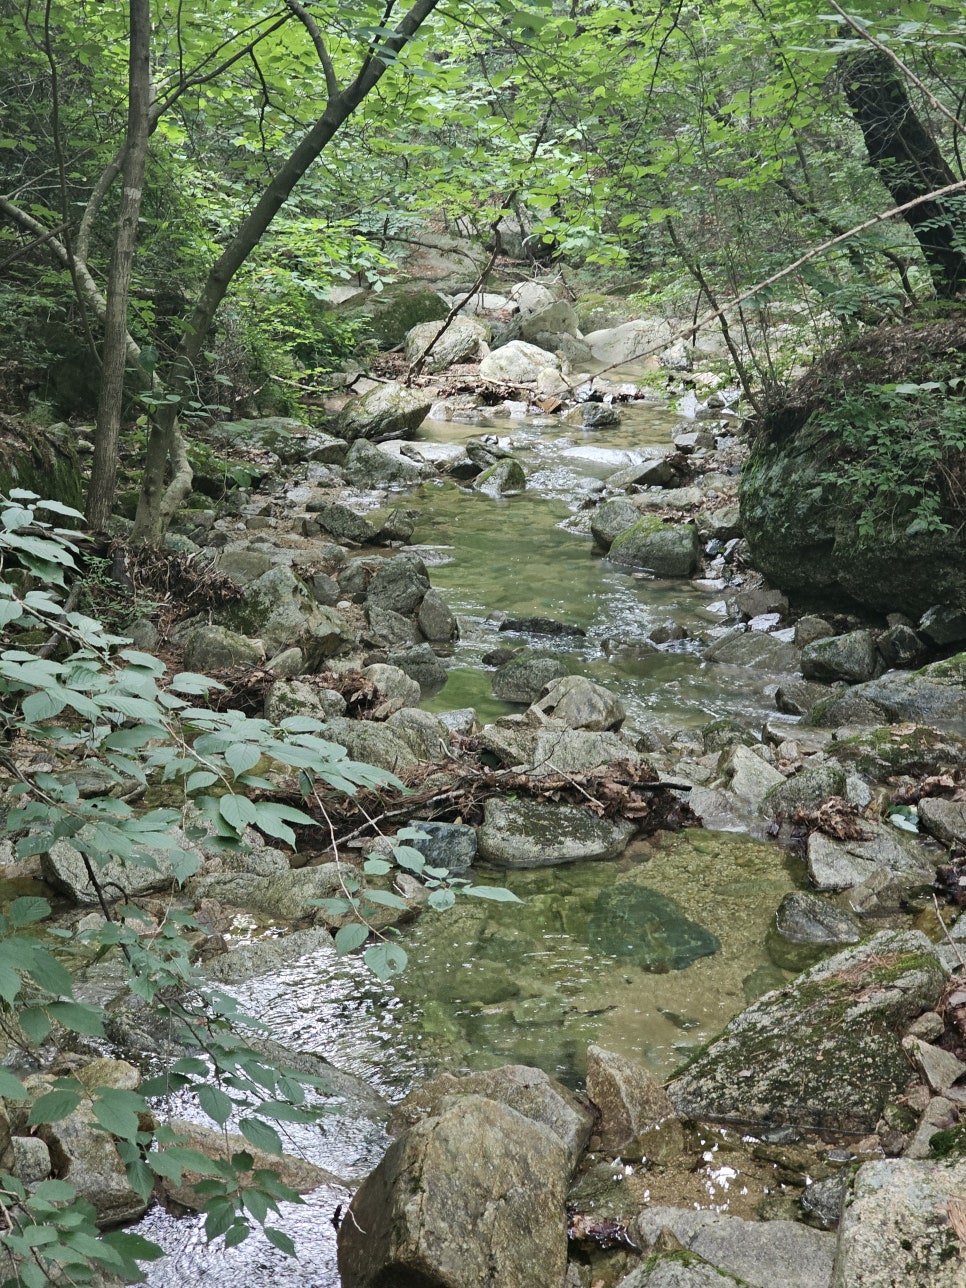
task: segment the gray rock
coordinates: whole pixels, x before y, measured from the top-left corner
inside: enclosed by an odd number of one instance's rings
[[[315,512],[315,518],[321,527],[341,544],[368,545],[373,544],[377,531],[375,526],[366,515],[360,515],[344,504],[332,503],[324,506]]]
[[[887,668],[908,668],[917,664],[922,660],[926,650],[922,640],[914,631],[904,624],[895,624],[877,638],[877,649]]]
[[[334,941],[329,931],[323,927],[312,927],[282,935],[238,944],[224,953],[206,960],[201,967],[207,978],[222,983],[245,983],[257,977],[275,974],[300,958],[327,948],[334,952]]]
[[[731,791],[753,810],[761,809],[770,790],[779,786],[784,786],[785,781],[781,773],[747,747],[739,745],[732,748],[725,757],[721,767],[723,776],[728,782]]]
[[[383,488],[403,488],[417,486],[426,476],[426,472],[414,462],[404,457],[384,450],[364,438],[359,438],[352,444],[347,454],[344,468],[346,478],[353,486],[365,490],[373,490]]]
[[[575,423],[586,429],[595,429],[611,427],[620,424],[622,419],[620,408],[612,404],[597,402],[583,402],[566,415],[567,423]],[[573,355],[567,354],[570,361],[574,361]],[[587,358],[591,355],[588,347]]]
[[[837,760],[872,779],[878,780],[905,774],[921,777],[948,772],[951,767],[966,764],[966,739],[955,733],[909,723],[896,726],[885,726],[837,737],[833,750]]]
[[[464,1288],[471,1284],[499,1284],[501,1288],[561,1288],[566,1266],[567,1242],[564,1202],[570,1169],[568,1154],[556,1133],[502,1104],[476,1095],[442,1102],[439,1114],[415,1125],[395,1141],[381,1163],[358,1190],[339,1232],[339,1270],[343,1288],[364,1288],[422,1282],[435,1288]]]
[[[534,385],[546,369],[556,372],[560,371],[561,363],[558,357],[535,345],[519,340],[514,340],[487,355],[480,364],[479,375],[483,380],[514,385]]]
[[[946,983],[936,947],[921,933],[884,931],[857,947],[840,952],[804,973],[780,991],[765,996],[730,1022],[722,1036],[701,1054],[667,1089],[678,1113],[689,1117],[763,1127],[790,1123],[803,1130],[867,1133],[873,1131],[887,1103],[903,1091],[908,1080],[908,1065],[899,1036],[912,1017],[934,1006]]]
[[[920,822],[924,830],[936,839],[945,844],[966,843],[966,801],[956,801],[935,797],[924,797],[919,801],[918,811]]]
[[[828,1288],[835,1251],[835,1236],[791,1221],[753,1222],[707,1210],[692,1211],[654,1205],[645,1209],[631,1227],[632,1238],[647,1251],[657,1240],[663,1230],[668,1229],[687,1250],[749,1288]],[[655,1288],[654,1279],[642,1281],[650,1288]],[[718,1287],[712,1278],[704,1283]],[[660,1285],[674,1281],[658,1280]]]
[[[656,1077],[643,1066],[618,1054],[593,1044],[588,1048],[586,1083],[588,1097],[599,1112],[597,1132],[601,1139],[600,1149],[625,1156],[637,1145],[641,1154],[648,1157],[652,1156],[644,1144],[656,1129],[674,1117],[674,1111],[666,1092]]]
[[[493,676],[492,684],[494,695],[503,701],[529,704],[538,699],[548,684],[566,675],[564,665],[555,658],[525,654],[517,656],[499,668]]]
[[[535,311],[527,313],[522,319],[520,333],[522,340],[536,342],[535,337],[541,333],[561,333],[576,337],[578,333],[578,326],[576,314],[572,306],[566,301],[559,300],[551,303]]]
[[[777,933],[790,943],[832,946],[858,943],[862,937],[862,926],[856,917],[817,895],[806,891],[791,891],[784,896],[776,914]]]
[[[943,1096],[933,1096],[925,1107],[915,1132],[903,1153],[904,1158],[921,1160],[928,1159],[932,1154],[931,1144],[933,1136],[939,1131],[944,1131],[956,1126],[959,1118],[959,1105]]]
[[[536,802],[524,799],[493,799],[486,801],[483,823],[477,833],[480,856],[495,865],[517,868],[541,867],[586,860],[613,858],[623,851],[634,832],[634,825],[622,819],[612,820],[596,818],[579,807]]]
[[[473,483],[473,489],[494,496],[514,494],[526,490],[526,474],[518,461],[509,458],[498,461],[478,475]]]
[[[185,669],[196,672],[205,673],[231,666],[257,666],[265,661],[265,651],[263,646],[224,626],[211,625],[193,627],[185,636],[183,642],[183,661]]]
[[[428,641],[448,643],[457,636],[456,618],[438,591],[431,588],[425,594],[418,609],[418,623],[420,632]]]
[[[542,283],[528,279],[515,284],[509,292],[510,298],[518,305],[521,315],[530,315],[550,306],[555,302],[555,295]]]
[[[544,695],[532,704],[534,710],[546,716],[551,716],[569,728],[602,731],[619,728],[626,717],[626,709],[620,699],[607,688],[581,676],[563,676],[547,683]]]
[[[465,1095],[478,1095],[507,1106],[524,1117],[547,1128],[557,1136],[566,1149],[572,1169],[576,1166],[588,1142],[593,1125],[593,1115],[578,1097],[542,1070],[518,1065],[509,1065],[456,1078],[448,1073],[439,1074],[406,1096],[395,1108],[387,1130],[394,1135],[437,1113],[444,1098]]]
[[[378,386],[359,398],[350,400],[341,411],[337,424],[339,435],[351,442],[359,438],[374,440],[396,438],[411,438],[429,412],[432,400],[424,390],[409,388],[391,381]]]
[[[220,903],[244,909],[271,919],[286,922],[316,916],[321,912],[312,901],[339,895],[342,890],[342,874],[337,863],[327,864],[278,872],[268,877],[245,873],[221,873],[194,879],[189,889],[195,899],[215,899]]]
[[[354,636],[348,624],[336,610],[316,604],[309,595],[307,589],[288,567],[277,565],[242,588],[241,599],[227,610],[230,625],[262,640],[272,655],[292,646],[302,648],[308,670],[315,670],[323,659],[334,655],[345,645],[354,642]]]
[[[919,629],[935,643],[941,645],[966,641],[966,609],[949,604],[933,606],[924,613],[919,624]]]
[[[465,825],[415,819],[408,826],[418,828],[425,836],[406,842],[422,853],[431,865],[446,868],[452,873],[463,873],[470,868],[477,854],[477,841],[475,828]]]
[[[336,605],[342,597],[340,588],[336,579],[323,573],[317,573],[310,577],[306,583],[311,594],[317,603],[332,607]]]
[[[678,1254],[673,1254],[668,1258],[649,1258],[646,1264],[637,1268],[618,1281],[617,1288],[736,1288],[737,1281],[732,1275],[718,1270],[691,1253],[685,1263]]]
[[[264,713],[266,719],[276,725],[290,716],[308,716],[321,720],[344,714],[346,707],[345,699],[337,691],[299,680],[283,679],[275,682],[266,694]]]
[[[947,1092],[966,1072],[966,1066],[952,1053],[914,1036],[907,1036],[903,1041],[903,1048],[913,1061],[923,1079],[933,1092],[940,1094]]]
[[[555,773],[578,774],[588,773],[623,760],[636,763],[640,760],[635,750],[622,738],[612,732],[595,732],[583,729],[548,728],[539,732],[532,755],[532,770],[537,773]]]
[[[52,1169],[50,1151],[45,1142],[37,1137],[30,1137],[13,1135],[10,1140],[14,1157],[13,1172],[23,1184],[28,1186],[36,1184],[48,1178]]]
[[[368,584],[368,606],[389,610],[404,616],[411,616],[415,614],[429,588],[429,578],[426,568],[421,559],[411,554],[401,554],[382,561]]]
[[[881,725],[887,720],[886,709],[862,695],[858,688],[817,700],[810,711],[806,712],[807,722],[821,728],[839,728],[843,726]]]
[[[418,628],[411,618],[377,605],[368,605],[367,610],[367,618],[372,635],[386,647],[391,649],[400,648],[416,644],[419,638]]]
[[[785,673],[797,671],[800,663],[800,652],[794,645],[780,640],[768,633],[742,631],[725,637],[710,647],[705,653],[706,659],[720,664],[745,666],[773,673]]]
[[[815,640],[804,648],[802,654],[802,672],[805,679],[827,682],[842,680],[852,685],[871,679],[875,672],[877,660],[875,640],[871,632],[866,630],[855,630],[844,635]]]
[[[832,796],[844,796],[846,785],[846,771],[834,763],[806,763],[800,771],[769,790],[763,801],[763,810],[776,816],[787,816],[799,811],[813,811],[822,801]]]
[[[432,349],[422,370],[429,374],[440,372],[456,364],[474,360],[483,356],[491,333],[488,325],[472,317],[458,315],[451,320],[449,325],[441,335],[443,322],[426,322],[417,324],[406,335],[406,360],[411,364],[421,357],[432,342]]]
[[[450,753],[449,730],[437,716],[414,707],[404,707],[389,716],[387,723],[407,744],[414,754],[422,761],[438,762],[445,761]]]
[[[172,828],[167,838],[168,849],[155,846],[146,847],[145,863],[113,857],[103,864],[91,859],[105,901],[111,903],[163,890],[170,891],[177,885],[176,870],[184,870],[189,873],[200,865],[201,855],[188,841],[180,829]],[[45,881],[79,906],[100,906],[99,896],[91,882],[81,852],[65,839],[54,841],[48,852],[41,855],[41,870]],[[77,839],[82,841],[84,834],[82,830]]]
[[[519,716],[503,717],[493,724],[484,726],[479,735],[481,749],[490,752],[502,765],[529,768],[535,763],[537,741],[540,733],[540,729]]]
[[[426,697],[442,688],[446,684],[447,674],[445,667],[427,642],[390,654],[389,662],[399,668],[418,684],[422,697]]]
[[[942,1163],[892,1159],[865,1163],[856,1174],[852,1195],[843,1214],[832,1282],[833,1288],[893,1288],[897,1285],[926,1285],[930,1288],[962,1288],[964,1281],[963,1246],[948,1218],[950,1200],[966,1194],[966,1163]]]
[[[602,502],[592,514],[590,523],[592,535],[599,546],[606,550],[620,534],[629,530],[640,520],[640,513],[633,501],[628,496],[617,496]]]
[[[660,577],[691,577],[696,570],[701,555],[697,530],[691,524],[668,524],[654,516],[645,516],[614,540],[609,551],[609,558],[620,565],[644,568]]]
[[[807,716],[817,702],[827,700],[828,692],[825,686],[801,680],[792,679],[784,682],[777,687],[775,697],[776,710],[785,714],[797,716]]]
[[[362,674],[376,685],[382,697],[375,711],[375,716],[384,717],[405,707],[415,707],[420,699],[420,685],[397,666],[379,663],[364,668]]]
[[[797,645],[802,648],[821,639],[833,637],[835,632],[831,624],[823,618],[813,615],[805,615],[797,621],[794,628],[795,633],[794,640]]]
[[[903,886],[912,887],[931,884],[935,876],[935,864],[922,846],[912,836],[908,839],[896,829],[875,819],[863,819],[860,826],[871,835],[869,840],[840,841],[816,830],[809,836],[807,854],[808,869],[814,886],[819,890],[841,890],[857,886],[878,872],[884,872]]]
[[[279,653],[266,663],[266,669],[270,671],[281,678],[293,678],[303,673],[305,668],[304,657],[301,649],[297,647],[291,647]]]
[[[607,477],[606,483],[609,488],[616,490],[628,490],[637,487],[647,488],[652,487],[667,488],[675,477],[674,467],[667,455],[662,455],[648,458],[634,465],[623,467]]]
[[[802,1209],[814,1222],[818,1221],[824,1229],[833,1229],[837,1227],[841,1218],[844,1202],[849,1190],[850,1175],[844,1170],[827,1178],[807,1184],[801,1198]]]
[[[949,720],[961,727],[966,724],[966,653],[960,653],[944,660],[932,663],[915,672],[894,671],[860,685],[850,691],[853,696],[860,696],[877,704],[891,721],[917,720],[927,724]]]
[[[645,354],[657,352],[667,347],[671,340],[673,329],[669,323],[662,319],[631,321],[618,326],[590,332],[584,338],[597,360],[608,365],[615,364],[635,363]]]
[[[370,721],[356,720],[340,717],[328,721],[322,736],[344,747],[351,759],[394,772],[415,766],[419,758],[414,754],[406,740],[391,726]]]

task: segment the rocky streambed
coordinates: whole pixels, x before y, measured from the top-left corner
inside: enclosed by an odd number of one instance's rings
[[[356,865],[406,824],[430,861],[517,894],[523,905],[461,900],[447,913],[428,909],[420,881],[402,872],[395,887],[408,901],[398,927],[411,967],[388,984],[333,951],[334,920],[313,902],[337,890],[340,868],[323,846],[287,855],[256,838],[247,857],[204,852],[185,894],[213,926],[205,968],[268,1023],[286,1049],[335,1081],[342,1114],[292,1139],[292,1149],[326,1172],[283,1220],[301,1250],[294,1264],[256,1237],[235,1250],[206,1247],[196,1218],[150,1212],[144,1227],[171,1252],[150,1280],[309,1285],[546,1288],[596,1286],[963,1284],[966,1171],[958,1112],[966,1100],[966,989],[959,986],[966,935],[955,905],[966,854],[966,619],[941,601],[913,617],[862,619],[841,610],[805,613],[760,578],[743,538],[738,492],[747,447],[734,394],[700,378],[671,405],[637,396],[626,380],[588,379],[575,399],[549,365],[510,344],[483,358],[481,393],[375,386],[324,433],[282,420],[236,422],[212,437],[221,453],[240,452],[261,482],[185,512],[170,545],[205,561],[234,588],[212,615],[182,621],[168,642],[192,669],[220,674],[235,699],[273,720],[311,713],[350,755],[397,772],[412,789],[371,826],[346,819],[338,862]],[[82,872],[66,844],[45,861],[45,878],[90,917]],[[148,907],[164,871],[136,891]],[[151,622],[133,632],[153,648]],[[129,1058],[142,1042],[132,1021]]]

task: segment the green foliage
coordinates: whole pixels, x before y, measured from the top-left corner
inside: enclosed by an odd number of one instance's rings
[[[951,531],[953,515],[962,514],[966,488],[966,380],[957,374],[946,379],[885,385],[868,384],[860,391],[844,391],[814,422],[826,440],[831,466],[820,475],[822,482],[843,499],[854,514],[859,542],[869,543],[896,529],[910,536],[922,533]]]
[[[138,1092],[107,1087],[91,1090],[75,1077],[50,1079],[42,1091],[30,1093],[11,1069],[0,1066],[0,1097],[26,1103],[27,1124],[39,1127],[83,1112],[113,1137],[133,1189],[147,1199],[158,1177],[179,1180],[185,1168],[204,1175],[206,1237],[238,1244],[255,1224],[284,1252],[294,1251],[286,1235],[265,1224],[281,1202],[300,1201],[271,1171],[255,1169],[248,1153],[213,1161],[185,1147],[169,1126],[150,1130],[152,1100],[175,1093],[190,1097],[219,1128],[237,1127],[254,1148],[281,1153],[278,1123],[313,1123],[322,1112],[319,1080],[265,1060],[248,1043],[262,1028],[234,999],[208,986],[191,962],[190,943],[198,928],[192,916],[172,902],[159,928],[133,903],[115,899],[126,875],[167,864],[179,884],[199,869],[198,843],[229,849],[245,847],[248,827],[294,847],[296,826],[315,823],[308,809],[328,795],[399,782],[384,771],[351,761],[313,718],[291,717],[277,726],[235,711],[213,712],[203,701],[216,682],[187,671],[168,678],[163,663],[112,634],[97,619],[60,602],[74,562],[70,533],[47,520],[79,517],[67,507],[18,490],[0,501],[0,710],[4,726],[41,757],[9,749],[2,761],[7,809],[2,828],[23,858],[67,841],[79,854],[105,918],[100,927],[76,933],[45,925],[52,909],[42,897],[18,897],[0,917],[0,1026],[30,1058],[68,1047],[81,1037],[105,1038],[105,1009],[77,998],[70,966],[79,953],[122,960],[131,996],[162,1016],[171,1039],[188,1054],[142,1083]],[[66,1265],[74,1282],[86,1283],[98,1267],[132,1281],[141,1277],[135,1262],[161,1255],[158,1247],[136,1236],[98,1233],[92,1209],[64,1182],[47,1182],[28,1191],[13,1175],[0,1175],[0,1200],[6,1228],[0,1243],[15,1259],[21,1284],[45,1283]],[[366,915],[407,905],[392,891],[365,888],[357,871],[345,866],[338,951],[362,950],[370,967],[384,978],[405,967],[405,952],[385,936],[372,937]],[[447,871],[426,866],[418,851],[400,843],[392,862],[422,875],[441,907],[464,882],[450,881]],[[303,809],[276,798],[265,765],[296,774],[306,802]],[[160,784],[180,805],[145,809],[128,798]],[[83,796],[70,772],[79,766],[104,776],[105,791]],[[39,632],[56,640],[50,657],[21,647]],[[388,860],[369,871],[390,871]]]

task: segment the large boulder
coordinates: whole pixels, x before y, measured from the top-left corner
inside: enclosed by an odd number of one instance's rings
[[[827,682],[842,681],[853,685],[871,679],[875,672],[878,660],[875,638],[869,630],[856,630],[843,635],[815,640],[804,647],[802,655],[802,674],[806,680]]]
[[[906,499],[897,495],[895,505],[859,508],[854,493],[828,480],[842,474],[842,462],[855,458],[854,423],[825,414],[841,406],[843,389],[856,398],[887,383],[934,381],[937,365],[950,362],[950,352],[966,349],[966,331],[961,320],[948,319],[920,326],[904,325],[865,331],[847,346],[816,362],[784,402],[763,418],[756,445],[742,473],[740,500],[743,526],[754,564],[774,584],[801,597],[856,604],[883,612],[894,610],[917,616],[938,603],[961,607],[966,603],[966,532],[951,491],[944,490],[939,473],[925,491],[946,527],[916,522]],[[923,478],[921,460],[911,453],[904,479],[916,482]],[[874,420],[880,406],[873,392],[867,415]],[[872,531],[859,528],[859,517]]]
[[[813,832],[808,839],[807,856],[809,874],[816,889],[824,891],[849,889],[859,885],[876,874],[884,873],[900,885],[907,887],[929,886],[935,877],[935,863],[927,850],[913,837],[875,819],[863,819],[861,824],[866,839],[840,840],[819,831]]]
[[[966,1162],[950,1164],[902,1158],[868,1162],[858,1170],[841,1222],[831,1288],[889,1288],[893,1285],[926,1285],[930,1288],[961,1288],[966,1281],[966,1261],[962,1239],[950,1219],[952,1203],[961,1203],[966,1190]]]
[[[670,524],[650,514],[641,518],[631,527],[617,536],[610,546],[609,558],[617,564],[645,569],[660,577],[690,577],[696,572],[700,556],[700,546],[696,529],[691,524]]]
[[[542,1070],[520,1065],[508,1065],[459,1077],[444,1073],[439,1074],[405,1097],[395,1108],[388,1129],[392,1135],[397,1135],[424,1118],[435,1115],[446,1097],[478,1095],[505,1105],[525,1117],[550,1129],[566,1148],[572,1169],[576,1167],[591,1135],[594,1118],[587,1105],[572,1092]]]
[[[502,665],[494,674],[492,684],[494,695],[503,701],[529,704],[538,699],[548,685],[566,675],[564,665],[555,657],[543,657],[522,653]]]
[[[480,856],[495,865],[513,868],[533,868],[587,860],[614,858],[624,850],[635,830],[634,825],[626,820],[597,818],[578,806],[541,803],[527,799],[493,798],[486,802],[483,823],[477,832]]]
[[[371,334],[382,349],[391,349],[402,343],[413,327],[421,323],[440,321],[447,315],[448,305],[444,297],[434,290],[405,283],[396,283],[368,295],[361,310],[351,305],[348,312],[366,317]]]
[[[425,391],[406,387],[391,381],[380,385],[358,398],[350,400],[341,411],[337,423],[338,434],[350,442],[360,438],[375,440],[410,438],[428,414],[432,401]]]
[[[598,732],[620,728],[626,716],[626,709],[620,699],[607,688],[582,676],[563,676],[548,683],[542,697],[533,704],[533,709],[543,715],[552,717],[572,730],[581,729]]]
[[[99,907],[102,895],[107,903],[128,900],[149,893],[173,890],[177,884],[176,871],[188,875],[200,865],[201,857],[178,828],[173,828],[165,838],[158,833],[157,841],[146,849],[143,863],[131,858],[110,857],[102,865],[92,860],[100,891],[91,882],[82,852],[66,839],[57,839],[41,857],[41,870],[45,881],[77,905]],[[77,836],[80,843],[85,839],[85,829]]]
[[[956,726],[966,728],[966,651],[944,660],[932,663],[915,672],[895,671],[853,687],[850,691],[851,696],[864,698],[885,713],[888,719],[896,721],[914,720],[929,724],[937,722],[951,722]]]
[[[491,382],[518,385],[536,384],[542,372],[548,369],[559,373],[561,365],[560,359],[538,346],[518,340],[514,340],[487,355],[480,364],[480,377]]]
[[[395,1141],[380,1164],[361,1186],[339,1231],[339,1270],[343,1288],[460,1288],[491,1284],[506,1288],[562,1288],[568,1256],[564,1204],[570,1167],[567,1151],[556,1133],[504,1104],[479,1096],[461,1096],[443,1103],[440,1113],[417,1124]]]
[[[382,608],[406,616],[415,615],[429,587],[429,578],[423,561],[413,555],[399,555],[383,561],[369,582],[367,594],[369,606]]]
[[[183,638],[183,660],[185,668],[192,671],[204,673],[231,666],[256,666],[265,661],[265,649],[262,645],[226,627],[212,624],[193,627]]]
[[[667,347],[673,335],[671,324],[663,320],[642,320],[628,322],[615,327],[590,332],[583,337],[596,359],[607,364],[619,365],[643,361],[644,356],[655,353]]]
[[[592,515],[590,523],[592,535],[599,546],[607,550],[618,536],[627,531],[640,521],[641,515],[633,501],[627,496],[621,495],[610,498],[602,502]]]
[[[333,608],[318,604],[304,585],[285,564],[276,566],[241,588],[241,597],[225,611],[230,625],[248,635],[259,636],[270,656],[295,645],[302,650],[306,671],[316,670],[321,661],[334,655],[343,647],[355,641],[355,635],[346,620]]]
[[[426,473],[419,465],[403,456],[384,450],[364,438],[359,438],[351,446],[346,456],[344,469],[347,480],[355,487],[365,490],[385,488],[404,488],[416,486],[426,477]]]
[[[439,322],[420,323],[408,332],[406,338],[406,358],[411,363],[415,362],[433,345],[424,367],[425,373],[436,373],[456,364],[474,360],[485,355],[490,334],[490,326],[474,317],[456,316],[441,335],[443,323]]]
[[[521,321],[520,334],[523,341],[538,343],[537,336],[546,333],[565,334],[575,338],[578,333],[577,316],[572,306],[566,301],[560,300],[552,303],[534,312],[524,315]]]
[[[935,946],[921,933],[884,931],[856,948],[845,950],[817,965],[777,992],[770,993],[731,1021],[721,1037],[702,1052],[668,1088],[672,1102],[680,1115],[761,1128],[790,1124],[801,1130],[872,1133],[886,1105],[904,1090],[909,1078],[909,1064],[901,1045],[902,1032],[911,1019],[936,1005],[947,980]]]
[[[514,494],[526,490],[526,474],[521,464],[512,457],[499,460],[481,472],[472,483],[475,490],[495,496]]]
[[[539,774],[546,773],[583,774],[602,769],[624,759],[636,764],[640,759],[634,748],[617,733],[565,728],[553,724],[539,731],[532,753],[532,772]]]

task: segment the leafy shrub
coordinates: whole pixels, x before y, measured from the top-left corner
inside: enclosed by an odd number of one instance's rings
[[[69,954],[112,955],[123,962],[131,995],[164,1019],[166,1030],[186,1055],[130,1092],[107,1087],[90,1090],[76,1077],[58,1077],[44,1094],[32,1094],[8,1065],[0,1065],[0,1097],[26,1103],[29,1126],[58,1122],[84,1105],[115,1142],[132,1188],[147,1201],[159,1176],[179,1181],[185,1168],[203,1175],[206,1236],[238,1244],[256,1222],[275,1246],[292,1253],[289,1236],[265,1223],[281,1201],[299,1200],[272,1172],[253,1168],[248,1152],[213,1161],[184,1146],[170,1126],[148,1130],[152,1099],[174,1093],[193,1096],[200,1110],[223,1129],[232,1121],[251,1146],[279,1155],[283,1149],[277,1123],[311,1123],[321,1114],[319,1081],[268,1061],[247,1043],[260,1026],[240,1011],[234,999],[210,987],[190,960],[190,937],[199,928],[190,914],[172,905],[158,929],[132,901],[113,902],[104,871],[156,869],[162,859],[180,884],[200,866],[196,842],[232,849],[243,847],[248,826],[294,846],[293,824],[314,823],[306,811],[271,798],[275,784],[261,772],[267,763],[296,774],[304,797],[322,802],[328,792],[352,794],[359,785],[399,784],[390,774],[349,760],[342,748],[325,740],[318,721],[295,716],[276,726],[236,711],[216,712],[200,703],[217,682],[190,672],[166,680],[164,664],[107,632],[97,619],[61,605],[66,575],[75,568],[70,534],[41,517],[79,518],[70,508],[18,490],[0,502],[0,723],[8,741],[0,761],[6,812],[1,829],[23,859],[66,841],[78,852],[104,918],[99,928],[76,932],[51,926],[35,933],[52,911],[44,898],[17,898],[0,921],[0,1028],[33,1063],[85,1037],[106,1038],[105,1010],[76,998]],[[66,1275],[75,1283],[88,1283],[98,1268],[136,1281],[139,1260],[161,1256],[161,1249],[137,1235],[98,1232],[93,1208],[60,1179],[29,1189],[14,1175],[0,1173],[1,1245],[13,1259],[20,1284],[33,1288]],[[380,906],[403,904],[396,894],[365,889],[358,872],[344,868],[344,895],[332,908],[349,919],[335,937],[339,952],[364,947],[365,961],[383,978],[402,968],[406,957],[391,940],[370,937],[365,919]],[[68,768],[96,769],[110,785],[164,788],[180,805],[144,809],[108,793],[82,796]],[[457,885],[409,846],[400,845],[394,861],[425,876],[435,908],[450,905]],[[392,861],[370,859],[369,873],[382,876]],[[477,888],[473,893],[506,899],[508,893]],[[52,640],[56,648],[36,650],[36,638]]]
[[[830,467],[821,474],[821,481],[846,500],[854,514],[859,541],[868,544],[894,528],[909,535],[952,531],[951,516],[963,513],[966,494],[966,378],[953,376],[921,383],[867,384],[859,391],[844,391],[831,407],[815,419],[816,428],[827,433]]]

